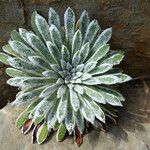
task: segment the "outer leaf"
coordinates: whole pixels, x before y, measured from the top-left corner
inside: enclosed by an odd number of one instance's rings
[[[89,106],[93,111],[96,117],[97,118],[104,123],[105,123],[105,115],[101,108],[92,100],[89,98],[88,99],[88,95],[87,97],[85,94],[84,99]]]
[[[75,15],[72,9],[70,7],[68,8],[67,9],[64,15],[64,24],[65,30],[66,36],[65,34],[67,44],[70,51],[71,47],[71,45],[74,33],[75,27]]]
[[[9,41],[9,43],[14,52],[21,56],[22,57],[28,58],[26,57],[31,56],[35,55],[35,53],[31,48],[27,46],[23,43],[18,41]]]
[[[32,33],[27,33],[27,36],[26,34],[28,41],[28,42],[33,49],[43,58],[47,61],[52,62],[53,62],[50,55],[49,56],[48,50],[45,46],[43,42],[41,41],[39,37]]]
[[[81,103],[82,103],[81,112],[85,119],[92,123],[93,125],[94,123],[95,116],[91,108],[85,103],[84,99],[80,96],[79,95],[80,99]]]
[[[75,118],[77,126],[81,134],[83,134],[85,127],[84,122],[84,118],[79,109],[75,114]]]
[[[13,56],[18,57],[20,56],[15,52],[13,50],[8,43],[7,45],[5,45],[2,47],[3,51]]]
[[[84,44],[88,42],[91,44],[92,41],[96,35],[100,28],[98,24],[97,20],[93,20],[89,25],[86,31],[85,37],[83,43]]]
[[[37,133],[37,140],[38,144],[42,144],[46,139],[48,135],[48,132],[47,125],[45,122],[39,129]]]
[[[63,140],[64,137],[66,133],[66,128],[64,124],[62,122],[61,125],[60,125],[58,130],[57,133],[56,137],[57,141],[61,142],[59,141]]]
[[[45,41],[46,43],[46,41],[50,41],[51,39],[50,35],[49,26],[46,20],[45,21],[45,17],[44,19],[43,17],[36,13],[35,16],[35,23],[36,27],[41,35]]]
[[[100,46],[104,45],[110,40],[112,32],[112,28],[107,28],[109,29],[104,30],[97,39],[94,45],[93,46],[91,51],[94,53],[95,52],[100,48],[98,47],[102,47]]]
[[[26,72],[29,73],[36,75],[39,75],[37,76],[41,75],[41,74],[44,70],[41,68],[34,65],[28,61],[22,60],[24,59],[13,58],[9,58],[8,61],[11,66],[15,68]]]
[[[49,17],[48,15],[49,19],[48,17],[49,21],[48,19],[49,25],[53,24],[59,29],[61,27],[60,18],[59,16],[54,9],[50,7],[49,10]]]
[[[25,42],[23,40],[19,34],[16,30],[13,30],[11,33],[11,38],[16,41],[23,42]]]
[[[68,97],[68,93],[66,91],[66,94],[61,97],[60,101],[58,106],[57,113],[58,122],[60,123],[65,119],[67,110]]]
[[[90,74],[95,75],[101,74],[106,72],[112,68],[112,65],[108,64],[102,64],[96,67],[92,70],[91,69]]]
[[[52,41],[57,47],[59,49],[63,48],[62,47],[62,41],[60,33],[58,29],[55,25],[52,24],[49,30],[50,30],[50,33]]]
[[[36,34],[36,35],[42,39],[43,39],[39,31],[35,22],[35,18],[37,14],[37,13],[38,12],[34,11],[31,16],[31,22],[32,28]]]
[[[122,73],[117,73],[119,74],[112,74],[104,75],[96,77],[93,77],[85,81],[82,82],[85,84],[90,85],[105,84],[109,85],[113,84],[126,82],[132,79],[131,78],[131,77],[127,75]]]
[[[89,17],[87,11],[83,11],[82,15],[81,13],[80,22],[80,26],[79,26],[82,34],[83,40],[85,35],[85,34],[89,24]]]
[[[99,61],[102,57],[106,55],[109,50],[110,46],[106,44],[106,45],[103,46],[98,49],[90,58],[87,62],[89,63],[90,62],[95,61]]]
[[[73,110],[71,105],[68,101],[67,117],[66,115],[65,121],[65,125],[70,135],[72,133],[75,127],[75,120]]]
[[[30,76],[28,74],[22,71],[12,68],[7,68],[6,70],[6,74],[10,76],[11,77],[25,77]]]
[[[109,56],[104,59],[101,63],[103,64],[108,63],[106,64],[116,65],[120,63],[124,57],[123,52],[121,51],[117,52],[116,53]]]
[[[96,88],[85,86],[83,86],[84,89],[86,94],[95,101],[99,103],[105,104],[106,102],[106,101],[102,94],[100,94],[102,93],[97,90],[96,89]]]
[[[12,58],[10,56],[6,54],[1,52],[0,55],[0,60],[1,62],[7,64],[5,65],[9,65],[8,59]]]

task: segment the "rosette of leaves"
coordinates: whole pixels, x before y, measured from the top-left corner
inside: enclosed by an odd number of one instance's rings
[[[97,20],[90,21],[88,14],[85,10],[76,23],[74,11],[69,7],[65,12],[63,26],[59,16],[54,9],[49,8],[48,21],[36,12],[32,14],[31,21],[33,32],[19,27],[19,31],[14,30],[11,34],[11,38],[7,45],[3,46],[4,53],[0,53],[0,61],[12,67],[6,69],[6,73],[11,77],[7,82],[9,85],[17,87],[21,90],[17,95],[13,105],[21,105],[27,103],[31,103],[18,118],[16,122],[17,127],[22,128],[22,132],[25,134],[34,126],[32,137],[33,142],[37,141],[40,144],[46,140],[46,139],[52,132],[57,130],[57,141],[61,141],[67,133],[75,135],[75,141],[79,146],[82,141],[82,135],[89,124],[96,126],[98,122],[100,124],[98,125],[105,124],[106,117],[115,118],[115,113],[114,106],[122,106],[124,98],[120,93],[109,87],[112,85],[125,82],[132,78],[125,74],[114,66],[120,63],[124,56],[123,51],[112,51],[107,43],[111,37],[112,29],[101,30]]]

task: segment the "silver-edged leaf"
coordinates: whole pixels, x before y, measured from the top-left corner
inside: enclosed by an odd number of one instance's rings
[[[62,141],[65,136],[66,132],[67,131],[64,123],[61,123],[57,132],[56,139],[56,140],[60,142],[61,141]]]
[[[67,45],[68,49],[71,50],[71,46],[73,37],[75,30],[75,15],[73,11],[70,7],[68,7],[64,15],[64,20],[65,34]]]
[[[106,55],[109,50],[110,46],[107,44],[101,47],[91,56],[87,62],[88,63],[94,61],[98,61]]]
[[[49,30],[50,30],[50,33],[52,41],[57,47],[59,50],[62,48],[62,41],[60,33],[58,29],[55,25],[52,24]]]
[[[109,29],[104,30],[97,39],[93,46],[91,50],[93,54],[95,52],[100,48],[98,47],[100,47],[104,45],[110,40],[112,32],[112,28],[107,28]]]
[[[77,30],[73,37],[72,46],[72,56],[74,54],[79,50],[80,50],[82,43],[82,35],[80,30]]]
[[[40,15],[36,13],[35,16],[35,24],[38,31],[41,35],[42,37],[45,41],[46,43],[46,41],[50,41],[51,39],[49,28],[49,26],[45,18],[44,18]]]
[[[98,24],[97,20],[92,20],[94,21],[90,22],[86,31],[85,38],[84,36],[83,44],[87,43],[88,41],[90,45],[92,41],[93,40],[97,33],[100,29],[99,25]]]
[[[88,27],[90,20],[88,14],[88,12],[87,11],[83,11],[83,12],[80,17],[79,23],[79,27],[81,31],[83,39],[84,39],[84,37],[86,33],[86,31]]]
[[[67,113],[68,101],[68,92],[66,92],[60,99],[60,101],[58,105],[57,112],[57,118],[59,123],[61,123],[65,118]]]
[[[53,24],[59,29],[61,27],[60,18],[58,14],[56,12],[51,6],[49,9],[48,18],[48,22],[50,26]]]
[[[103,98],[103,94],[102,96],[101,92],[98,91],[97,88],[87,86],[83,86],[84,89],[86,94],[87,95],[95,101],[99,103],[106,104],[106,100],[104,96]]]

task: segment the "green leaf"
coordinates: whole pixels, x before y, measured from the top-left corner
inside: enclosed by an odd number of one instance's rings
[[[83,14],[82,12],[79,22],[80,20],[80,24],[79,27],[81,31],[83,40],[85,35],[85,34],[89,24],[89,17],[87,11],[83,11]]]
[[[60,18],[59,16],[54,9],[50,7],[49,10],[48,19],[49,25],[53,24],[59,29],[61,27]]]
[[[106,57],[101,63],[103,64],[108,63],[106,64],[111,64],[112,66],[115,65],[120,64],[120,63],[124,57],[123,53],[125,52],[119,51],[117,52],[116,53]]]
[[[83,43],[84,44],[88,42],[89,42],[90,45],[92,41],[93,40],[97,33],[100,29],[99,25],[98,24],[97,20],[93,20],[88,26],[87,30],[86,31],[85,37]]]
[[[87,63],[84,67],[84,72],[88,73],[89,72],[96,67],[97,63],[98,62],[95,61]]]
[[[92,78],[92,75],[88,73],[83,73],[81,77],[81,80],[86,80]]]
[[[76,67],[76,71],[79,72],[83,71],[84,68],[84,64],[81,64]]]
[[[100,49],[98,48],[104,45],[110,40],[112,32],[112,28],[107,28],[109,29],[104,30],[97,39],[91,50],[92,52],[93,53],[97,51],[98,50]]]
[[[10,76],[11,77],[27,77],[30,76],[26,73],[22,71],[12,68],[7,68],[6,70],[6,74]]]
[[[50,30],[50,33],[52,41],[57,47],[59,49],[63,48],[62,47],[62,41],[60,33],[56,26],[52,24],[49,30]]]
[[[106,44],[106,45],[103,46],[98,49],[90,58],[87,62],[88,63],[94,61],[98,61],[106,55],[109,50],[110,46]]]
[[[32,56],[36,54],[35,53],[31,48],[27,46],[23,43],[18,41],[9,41],[9,43],[13,51],[19,55],[21,56],[19,57],[23,57],[27,59],[28,59],[28,56]]]
[[[30,56],[28,57],[31,62],[36,65],[42,68],[48,70],[46,69],[51,69],[50,64],[49,64],[43,60],[40,56]]]
[[[27,77],[26,79],[21,82],[20,81],[20,86],[23,87],[35,87],[48,84],[53,84],[53,83],[57,81],[55,80],[50,78],[38,77]]]
[[[36,27],[41,35],[45,41],[46,43],[46,41],[50,41],[51,39],[50,35],[49,26],[45,18],[44,18],[38,14],[36,12],[35,17],[35,23]]]
[[[83,115],[82,115],[80,110],[78,110],[75,114],[75,116],[76,124],[81,134],[83,134],[85,127],[84,122],[85,124],[84,119]]]
[[[51,63],[53,62],[53,58],[52,60],[48,50],[44,44],[39,37],[32,33],[28,33],[26,34],[28,42],[30,45],[39,55],[40,56],[45,60]]]
[[[81,112],[85,119],[92,123],[93,124],[94,124],[95,116],[92,110],[87,104],[83,98],[82,96],[78,95],[80,99],[82,105],[81,110]]]
[[[90,98],[88,96],[84,95],[84,99],[90,108],[91,108],[95,115],[97,119],[98,119],[104,123],[105,123],[105,115],[101,108]]]
[[[82,42],[82,35],[80,30],[77,30],[73,37],[72,46],[72,54],[74,54],[79,50],[80,50]]]
[[[5,45],[2,47],[3,51],[13,56],[18,57],[20,56],[15,52],[13,50],[8,43],[7,45]]]
[[[12,58],[8,55],[4,53],[0,52],[0,62],[5,63],[3,64],[9,65],[8,59]]]
[[[80,108],[80,104],[79,99],[76,92],[74,91],[75,90],[70,88],[69,90],[70,92],[70,98],[71,104],[75,112]]]
[[[75,120],[73,110],[71,105],[68,100],[68,105],[67,114],[65,118],[65,125],[70,135],[74,130],[75,126]]]
[[[27,73],[31,73],[31,74],[40,76],[41,74],[44,70],[41,68],[36,66],[28,61],[22,60],[24,59],[13,58],[9,58],[8,61],[11,66],[22,71],[25,71]]]
[[[36,35],[42,39],[43,39],[39,31],[38,30],[37,26],[35,22],[35,18],[37,14],[37,13],[38,12],[34,11],[31,16],[31,24],[32,28],[34,31]]]
[[[80,64],[84,62],[89,54],[90,48],[89,42],[87,43],[82,46],[80,52],[79,50],[79,54],[81,58]]]
[[[55,84],[55,83],[51,85],[44,89],[40,95],[40,97],[44,97],[52,95],[53,93],[57,91],[60,85],[59,84]]]
[[[99,103],[106,104],[106,101],[101,93],[101,92],[98,91],[97,88],[85,86],[83,86],[84,89],[86,94],[95,101]]]
[[[57,122],[57,114],[58,102],[59,104],[58,99],[55,99],[55,102],[54,102],[52,107],[51,108],[49,114],[48,112],[47,121],[48,129],[50,132],[51,128],[55,128],[54,127]]]
[[[110,64],[102,64],[96,67],[90,71],[90,74],[95,75],[102,74],[106,72],[112,68],[112,65]]]
[[[77,84],[74,85],[74,90],[78,93],[82,95],[84,92],[83,87]]]
[[[49,41],[45,44],[47,44],[47,46],[52,58],[56,61],[55,62],[59,64],[60,62],[61,56],[60,58],[61,55],[59,49],[51,42]]]
[[[62,97],[65,93],[67,89],[67,86],[65,85],[61,85],[58,89],[57,94],[57,98],[58,98]]]
[[[42,144],[46,139],[48,135],[48,133],[47,124],[45,123],[43,124],[42,124],[37,133],[37,140],[38,144]]]
[[[65,126],[64,123],[61,123],[57,132],[56,138],[58,142],[59,140],[59,142],[62,141],[65,136],[66,132],[67,131]]]
[[[11,33],[11,39],[16,40],[14,41],[24,42],[20,35],[19,34],[16,30],[13,30]]]
[[[44,71],[42,74],[47,77],[51,77],[52,78],[57,79],[61,76],[57,75],[59,74],[57,73],[52,70],[46,70],[48,71]]]
[[[112,74],[104,75],[96,77],[93,77],[83,82],[85,84],[89,85],[104,84],[110,85],[113,84],[126,82],[132,79],[131,78],[131,77],[125,74],[121,73],[115,73],[117,74]]]
[[[65,32],[66,34],[65,35],[68,49],[70,50],[71,48],[72,41],[75,29],[75,15],[72,9],[70,7],[68,8],[67,9],[64,15],[64,22]]]
[[[17,97],[13,103],[13,105],[19,105],[27,103],[25,102],[30,102],[37,98],[38,96],[39,98],[40,93],[48,86],[43,86],[38,88],[32,89],[29,91],[21,94],[20,93],[18,97],[17,95]]]
[[[69,62],[70,58],[70,54],[69,51],[66,46],[62,45],[61,54],[61,56],[64,61]]]
[[[25,122],[29,119],[29,113],[26,112],[28,111],[25,111],[21,113],[17,119],[15,123],[17,125],[15,126],[19,128],[23,126]]]
[[[68,104],[67,106],[68,100],[68,92],[66,92],[66,94],[61,97],[60,101],[58,106],[57,113],[58,122],[60,123],[65,119],[67,111],[67,108]]]
[[[9,78],[11,79],[7,80],[7,84],[11,85],[12,86],[20,87],[20,83],[23,82],[21,81],[26,79],[26,77],[16,77],[14,78]]]

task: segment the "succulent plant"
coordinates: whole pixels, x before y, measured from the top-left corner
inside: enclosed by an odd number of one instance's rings
[[[67,133],[75,135],[75,141],[79,146],[82,142],[82,135],[89,124],[93,125],[93,126],[105,124],[106,117],[112,118],[115,117],[115,106],[122,106],[122,103],[125,99],[121,94],[112,88],[112,85],[125,82],[132,78],[127,75],[122,73],[120,69],[113,67],[120,63],[124,56],[123,51],[118,51],[110,50],[110,46],[106,43],[110,40],[112,32],[112,27],[102,31],[96,19],[95,20],[89,21],[88,13],[84,11],[76,23],[74,11],[70,8],[67,9],[64,15],[64,26],[61,25],[60,18],[53,8],[49,8],[48,22],[36,12],[32,13],[31,21],[33,32],[19,27],[19,32],[15,30],[11,32],[11,38],[7,45],[3,46],[4,53],[0,53],[0,61],[12,67],[6,69],[6,73],[11,77],[7,82],[9,85],[17,87],[21,90],[17,95],[13,105],[20,105],[30,103],[30,105],[21,114],[16,121],[16,126],[22,128],[22,132],[25,134],[34,126],[32,137],[33,142],[37,141],[39,144],[43,143],[46,139],[53,131],[57,130],[57,141],[61,141]]]

